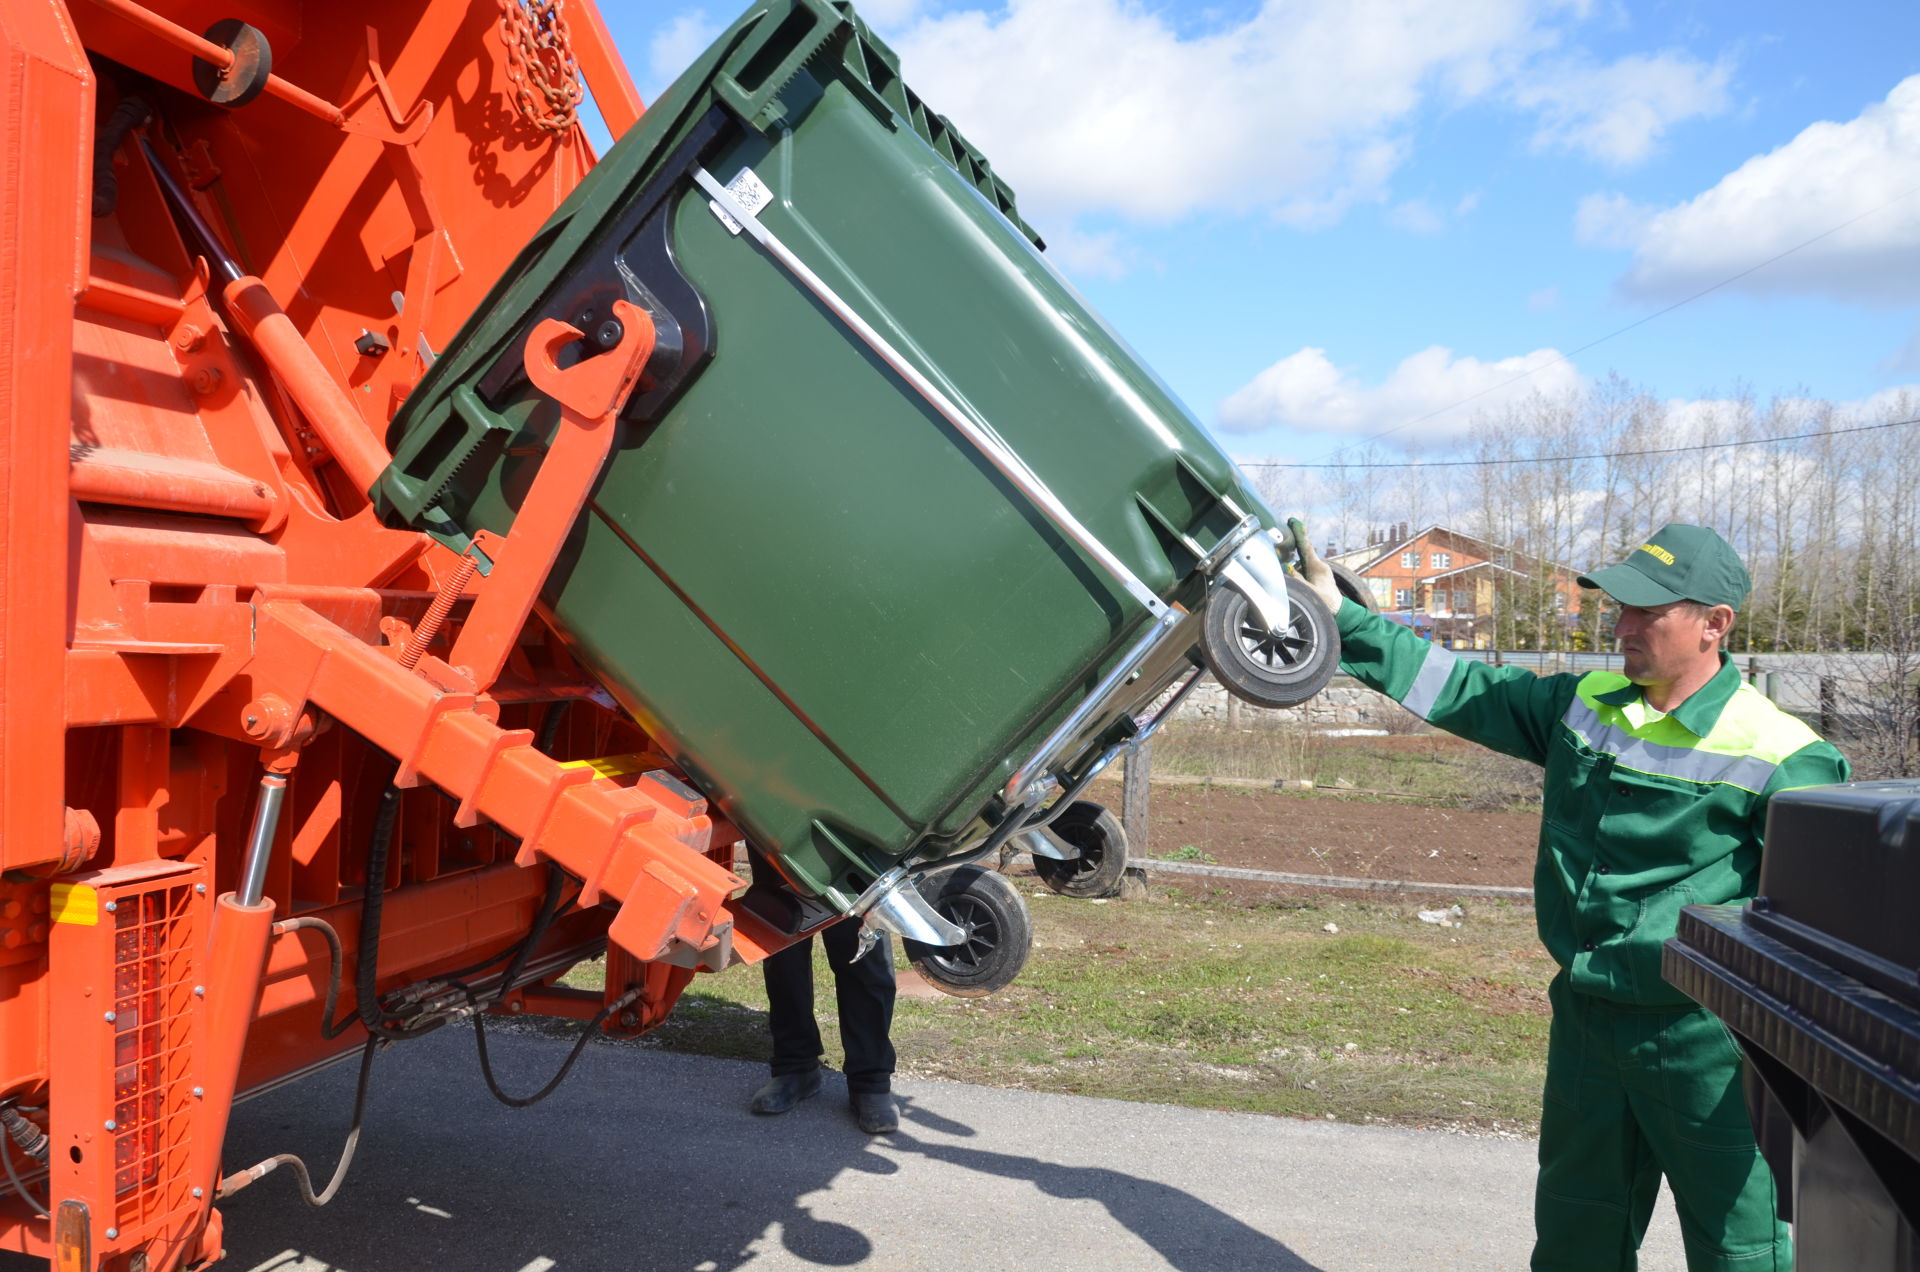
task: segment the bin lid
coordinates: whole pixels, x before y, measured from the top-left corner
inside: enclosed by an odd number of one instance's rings
[[[1910,976],[1920,965],[1920,924],[1913,909],[1920,896],[1920,779],[1848,783],[1781,792],[1770,800],[1766,841],[1759,891],[1769,911],[1897,966]]]

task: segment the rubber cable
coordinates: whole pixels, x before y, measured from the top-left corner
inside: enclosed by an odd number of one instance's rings
[[[0,1146],[0,1163],[4,1163],[6,1174],[12,1187],[20,1197],[34,1212],[37,1218],[50,1218],[50,1211],[32,1194],[15,1169],[10,1151]]]
[[[500,1103],[513,1108],[524,1108],[534,1105],[551,1095],[565,1079],[590,1039],[613,1012],[631,1003],[639,994],[637,987],[603,1006],[581,1031],[566,1059],[548,1083],[530,1096],[522,1097],[510,1095],[500,1088],[492,1071],[486,1038],[483,1014],[477,1013],[473,1016],[477,1049],[483,1078],[489,1091]]]
[[[15,1104],[0,1105],[0,1127],[4,1127],[6,1136],[18,1150],[44,1168],[47,1164],[49,1137],[38,1126],[23,1116]],[[48,1209],[35,1198],[15,1170],[12,1160],[12,1152],[4,1146],[0,1146],[0,1159],[4,1159],[6,1173],[16,1192],[40,1218],[50,1217]]]
[[[388,859],[402,795],[401,789],[389,781],[381,795],[368,843],[356,972],[357,1015],[370,1033],[377,1037],[392,1039],[404,1037],[404,1032],[391,1027],[392,1016],[381,1008],[377,991],[378,955]]]
[[[313,1191],[310,1173],[302,1158],[290,1153],[278,1154],[223,1180],[219,1192],[221,1197],[228,1196],[284,1164],[293,1170],[302,1200],[309,1208],[321,1208],[333,1199],[344,1182],[355,1155],[361,1134],[373,1055],[380,1044],[380,1039],[370,1037],[363,1049],[351,1125],[332,1175],[325,1189],[317,1194]]]

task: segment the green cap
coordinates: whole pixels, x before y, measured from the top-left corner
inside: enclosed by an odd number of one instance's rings
[[[1665,526],[1627,556],[1626,561],[1577,577],[1582,588],[1600,589],[1625,606],[1652,607],[1685,600],[1742,609],[1752,582],[1736,551],[1711,528],[1676,523]]]

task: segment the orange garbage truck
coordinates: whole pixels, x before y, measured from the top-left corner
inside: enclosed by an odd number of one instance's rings
[[[1208,669],[1249,699],[1283,707],[1318,690],[1338,659],[1331,618],[1278,567],[1290,537],[1201,430],[1052,271],[992,166],[901,82],[896,60],[842,3],[760,2],[647,111],[590,1],[0,0],[0,947],[0,1246],[71,1272],[172,1272],[220,1257],[220,1201],[280,1164],[222,1160],[235,1100],[455,1021],[485,1036],[486,1017],[527,1012],[578,1019],[582,1038],[653,1028],[696,974],[754,961],[843,916],[904,939],[915,962],[961,993],[1002,985],[1025,954],[1020,898],[981,861],[1020,844],[1067,890],[1125,850],[1084,789]],[[596,157],[579,117],[589,101],[619,144]],[[565,971],[604,955],[604,990],[569,988]],[[310,1201],[334,1190],[296,1167]]]

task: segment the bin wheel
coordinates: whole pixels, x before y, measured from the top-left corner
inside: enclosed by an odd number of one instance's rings
[[[1067,861],[1035,856],[1034,868],[1041,881],[1055,893],[1076,898],[1109,897],[1116,894],[1126,871],[1129,844],[1121,821],[1105,807],[1090,801],[1078,801],[1066,808],[1046,830],[1079,851],[1079,857]]]
[[[945,993],[961,997],[983,997],[1008,986],[1024,966],[1032,946],[1031,920],[1019,892],[1004,876],[973,864],[931,874],[920,883],[921,894],[941,916],[961,927],[967,936],[959,946],[936,946],[903,939],[908,959],[921,977]]]
[[[1209,600],[1201,629],[1201,653],[1209,670],[1234,695],[1259,707],[1282,708],[1300,705],[1324,688],[1337,669],[1339,644],[1336,626],[1323,601],[1305,585],[1289,588],[1290,621],[1286,632],[1270,632],[1242,593],[1232,588],[1220,588]]]
[[[1357,574],[1345,565],[1328,562],[1329,566],[1332,571],[1338,588],[1342,596],[1352,600],[1361,605],[1370,612],[1378,613],[1378,606],[1371,592]]]

